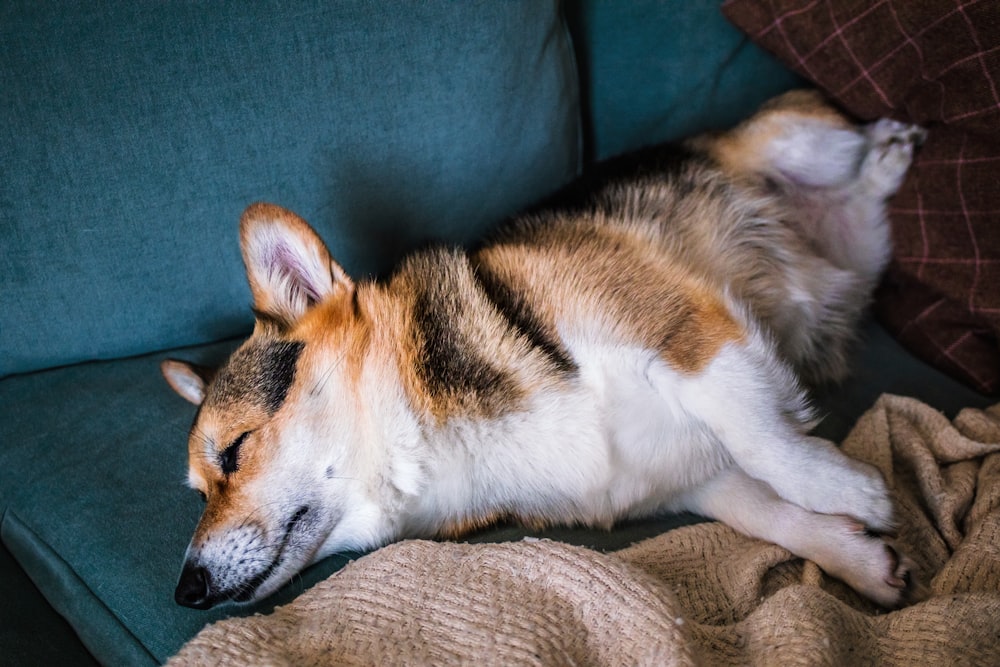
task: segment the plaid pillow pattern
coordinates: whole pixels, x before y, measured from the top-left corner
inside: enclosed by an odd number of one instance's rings
[[[875,312],[882,322],[913,353],[985,394],[1000,393],[1000,108],[1000,2],[990,0],[726,0],[722,12],[754,41],[811,81],[846,110],[864,121],[886,116],[921,124],[931,132],[902,188],[889,205],[896,252],[887,275],[876,296]]]

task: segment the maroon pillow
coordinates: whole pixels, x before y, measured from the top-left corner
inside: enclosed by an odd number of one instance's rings
[[[846,110],[864,121],[886,116],[918,123],[931,131],[904,184],[889,206],[895,249],[888,275],[876,295],[875,312],[882,322],[910,351],[984,393],[1000,392],[1000,114],[1000,2],[990,0],[726,0],[722,12],[754,41],[817,85]]]

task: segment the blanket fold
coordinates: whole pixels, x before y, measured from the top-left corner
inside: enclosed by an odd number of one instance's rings
[[[898,611],[884,612],[811,564],[774,545],[743,536],[723,524],[707,523],[679,528],[617,552],[605,554],[544,539],[503,544],[463,544],[407,540],[367,555],[269,615],[227,619],[204,628],[168,665],[498,664],[655,665],[1000,664],[1000,404],[984,411],[966,409],[953,422],[916,400],[886,394],[861,418],[842,446],[848,454],[878,466],[892,486],[897,505],[897,546],[916,562],[925,598]]]

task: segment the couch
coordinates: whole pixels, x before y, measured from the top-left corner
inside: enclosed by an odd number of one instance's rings
[[[0,10],[0,244],[0,503],[3,577],[18,595],[40,595],[65,619],[86,650],[66,639],[64,659],[134,666],[164,662],[209,621],[273,609],[361,554],[336,555],[309,569],[274,598],[255,606],[195,611],[173,603],[173,587],[202,503],[185,485],[187,433],[194,410],[165,386],[157,366],[168,355],[211,365],[232,350],[253,324],[235,228],[242,208],[263,199],[293,209],[317,227],[340,261],[354,277],[383,276],[408,249],[427,242],[472,243],[501,220],[570,181],[594,161],[649,144],[733,124],[773,94],[810,82],[757,45],[724,18],[715,0],[680,3],[522,0],[409,3],[392,0],[361,0],[234,3],[43,3],[15,0]],[[964,406],[988,406],[989,397],[912,355],[872,318],[866,325],[851,381],[816,394],[825,418],[818,432],[836,441],[883,392],[914,396],[951,415]],[[664,516],[604,533],[572,529],[550,530],[546,536],[600,549],[615,549],[695,519]],[[49,638],[66,632],[39,601],[5,598],[2,615]],[[0,633],[0,652],[30,663],[51,656],[52,645]],[[526,531],[506,525],[474,537],[478,540],[519,540]]]

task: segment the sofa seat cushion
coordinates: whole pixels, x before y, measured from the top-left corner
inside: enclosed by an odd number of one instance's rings
[[[45,3],[17,0],[4,3],[0,28],[0,245],[0,295],[0,376],[91,359],[106,359],[216,340],[246,332],[251,322],[235,230],[241,210],[253,200],[269,200],[294,210],[319,228],[343,265],[356,276],[385,270],[408,248],[432,239],[464,242],[573,177],[579,168],[578,92],[572,47],[556,1],[414,3],[391,0],[298,1],[287,3]]]
[[[85,364],[10,378],[0,382],[0,403],[6,407],[0,426],[0,502],[5,508],[1,530],[5,544],[53,605],[69,620],[92,653],[107,664],[140,664],[163,660],[184,638],[218,615],[190,613],[173,604],[172,596],[180,561],[200,510],[200,500],[182,484],[186,474],[186,435],[191,419],[191,407],[172,394],[158,373],[156,358]],[[190,356],[205,361],[219,360],[231,345],[214,346]]]
[[[229,614],[268,610],[341,567],[356,554],[335,555],[308,570],[273,599],[252,607],[224,607],[205,612],[177,606],[172,599],[185,548],[203,508],[200,499],[184,485],[187,467],[186,438],[195,409],[172,392],[159,375],[158,363],[168,355],[162,353],[131,359],[90,363],[10,378],[0,382],[0,404],[6,409],[0,428],[0,504],[6,507],[0,531],[4,542],[57,610],[66,616],[93,654],[107,664],[150,664],[164,661],[205,624]],[[821,412],[827,417],[818,429],[822,435],[838,440],[883,391],[911,395],[953,414],[963,406],[985,407],[989,401],[907,355],[881,328],[871,324],[855,365],[856,378],[820,397]],[[688,516],[631,523],[609,532],[558,529],[534,534],[602,549],[617,549],[694,519]],[[199,363],[216,364],[236,345],[231,342],[178,351],[170,354]],[[476,541],[516,540],[527,534],[519,528],[501,527],[471,537]]]

